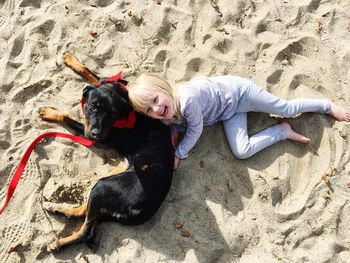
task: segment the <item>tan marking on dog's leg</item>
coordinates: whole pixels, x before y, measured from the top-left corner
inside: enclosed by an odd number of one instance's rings
[[[127,159],[125,159],[123,160],[119,163],[117,167],[116,167],[108,173],[106,177],[118,174],[123,172],[127,170],[129,166],[129,163]]]
[[[81,217],[86,215],[87,211],[87,204],[86,202],[81,205],[82,206],[71,208],[67,208],[64,212],[64,214],[68,216]]]
[[[79,75],[86,78],[88,80],[89,80],[92,84],[97,85],[99,84],[99,77],[89,69],[87,67],[80,63],[80,62],[76,57],[76,56],[69,52],[65,52],[63,56],[63,62],[70,68]]]
[[[148,169],[149,165],[145,164],[143,165],[142,165],[140,169],[143,171],[146,171]]]
[[[62,124],[64,124],[64,117],[69,118],[68,114],[61,112],[54,108],[48,107],[43,107],[38,110],[38,112],[41,118],[46,121],[56,122]]]
[[[73,232],[73,234],[67,237],[61,238],[51,243],[47,246],[47,251],[50,252],[56,251],[60,249],[63,246],[69,243],[71,243],[78,240],[84,233],[85,229],[89,226],[87,225],[92,223],[93,222],[88,222],[87,219],[86,219],[81,227],[78,232]]]
[[[51,212],[55,212],[63,214],[69,217],[73,216],[74,217],[81,217],[86,215],[87,209],[87,204],[86,202],[81,205],[77,207],[70,207],[66,204],[59,204],[47,202],[46,202],[44,203],[43,204],[43,208],[46,210]]]
[[[87,212],[87,204],[86,202],[81,205],[77,207],[71,207],[73,208],[67,207],[63,207],[62,205],[62,208],[59,212],[67,216],[80,217],[85,216]]]

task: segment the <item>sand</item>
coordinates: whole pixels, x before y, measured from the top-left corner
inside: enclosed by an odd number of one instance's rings
[[[43,201],[78,203],[85,199],[92,184],[116,164],[115,154],[108,149],[86,148],[63,139],[49,139],[39,144],[31,157],[14,195],[6,210],[0,217],[0,262],[204,262],[348,262],[350,257],[350,203],[349,125],[335,121],[329,116],[309,113],[290,120],[293,128],[311,138],[310,146],[288,141],[281,142],[246,160],[235,159],[229,150],[221,123],[206,128],[197,144],[175,173],[171,191],[157,214],[146,224],[135,227],[126,227],[114,222],[103,223],[98,226],[96,235],[97,247],[94,252],[84,244],[74,245],[54,254],[45,253],[46,244],[79,228],[81,221],[50,214],[42,209]],[[12,174],[25,150],[34,138],[46,131],[66,131],[63,127],[43,122],[36,113],[40,107],[51,106],[70,113],[75,118],[82,118],[79,102],[85,82],[62,63],[62,56],[65,51],[73,52],[82,62],[102,76],[110,76],[123,69],[125,78],[129,79],[141,72],[158,72],[175,82],[185,81],[199,75],[235,74],[251,79],[274,94],[287,99],[303,97],[314,98],[327,98],[340,105],[349,107],[350,95],[350,1],[289,0],[279,1],[178,0],[134,1],[90,0],[57,1],[39,0],[1,0],[0,5],[0,204],[4,203],[6,190]],[[252,134],[277,122],[266,114],[249,114],[249,129]]]

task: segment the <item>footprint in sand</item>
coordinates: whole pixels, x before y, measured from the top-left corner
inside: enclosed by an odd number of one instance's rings
[[[41,6],[41,1],[39,0],[34,0],[36,1],[30,0],[22,0],[19,6],[20,7],[31,7],[31,6],[36,8],[40,8]]]
[[[0,141],[0,150],[5,150],[9,148],[11,144],[7,141]]]
[[[158,51],[154,58],[154,64],[153,62],[156,71],[162,71],[164,67],[165,63],[166,60],[168,55],[168,51],[163,49]]]
[[[190,80],[192,78],[197,75],[211,75],[215,67],[215,65],[209,61],[198,57],[194,57],[184,61],[185,60],[181,58],[173,57],[166,60],[165,65],[165,77],[169,77],[177,82],[182,81]]]
[[[175,6],[170,6],[172,7],[167,7],[163,9],[161,15],[162,21],[153,39],[157,39],[157,40],[162,42],[162,44],[166,44],[170,42],[175,40],[179,41],[183,41],[184,45],[191,45],[193,41],[193,31],[196,26],[196,22],[193,18],[191,13],[186,10],[178,8]]]
[[[11,99],[11,101],[23,103],[27,101],[27,100],[36,96],[41,92],[47,88],[52,85],[52,82],[53,81],[44,79],[25,87],[20,87],[16,89],[14,94]]]
[[[271,75],[267,77],[266,82],[271,85],[274,85],[280,82],[281,77],[283,72],[284,71],[279,69],[275,71],[274,71]]]
[[[207,34],[203,37],[202,42],[202,44],[205,44],[206,41],[212,38],[212,35],[211,34]]]
[[[33,29],[31,33],[32,34],[38,33],[39,34],[43,35],[44,37],[48,37],[53,29],[55,25],[55,21],[50,19],[46,21],[34,28]]]
[[[7,226],[0,230],[0,232],[2,237],[2,241],[0,244],[0,255],[1,263],[7,263],[18,262],[18,254],[16,253],[9,253],[9,250],[22,243],[25,236],[26,236],[29,229],[29,222],[23,222],[16,220],[15,222],[11,224],[7,224]]]
[[[293,60],[296,60],[298,56],[302,56],[307,58],[314,59],[319,55],[319,54],[315,52],[319,52],[320,48],[321,48],[318,43],[318,42],[315,38],[311,37],[302,37],[302,38],[287,45],[287,46],[277,53],[273,63],[277,64],[281,64],[288,56],[289,63],[290,61],[293,65]]]
[[[215,46],[214,48],[218,51],[223,54],[225,54],[229,53],[232,49],[233,44],[232,40],[228,39],[225,39],[218,41]]]
[[[292,81],[291,81],[288,89],[291,91],[295,91],[297,88],[301,87],[305,87],[310,89],[321,94],[326,98],[331,98],[336,97],[331,90],[327,89],[327,88],[322,86],[318,81],[307,75],[303,74],[298,74],[293,77]]]
[[[186,65],[186,69],[184,77],[184,79],[188,80],[192,78],[194,76],[199,72],[203,72],[206,70],[202,70],[202,66],[205,66],[205,60],[201,58],[193,58],[189,60]]]
[[[12,29],[10,26],[10,19],[12,14],[15,9],[16,5],[16,1],[14,0],[5,0],[0,10],[0,37],[1,37],[7,40],[12,34]],[[1,5],[1,1],[0,3]]]
[[[15,122],[15,127],[13,127],[12,132],[13,138],[23,139],[27,133],[30,128],[32,128],[32,126],[30,123],[30,119],[26,118],[22,118],[22,116],[18,116],[17,114],[18,118]]]
[[[110,5],[116,1],[114,0],[90,0],[88,1],[91,6],[96,7],[106,7]]]
[[[12,224],[8,224],[2,228],[0,226],[0,234],[2,242],[0,244],[0,255],[1,263],[17,262],[18,258],[18,254],[14,253],[9,253],[9,249],[10,250],[20,244],[23,244],[27,238],[29,234],[30,226],[29,222],[23,222],[29,220],[29,218],[21,213],[20,218],[13,219]],[[22,194],[14,194],[12,198],[13,203],[23,204],[28,201],[28,197],[34,195],[36,186],[32,184],[34,179],[37,178],[39,173],[36,162],[30,159],[21,177],[21,183],[18,187],[17,192],[22,191]],[[2,204],[5,199],[5,192],[0,193],[0,203]],[[15,166],[10,173],[11,174],[15,171]],[[11,210],[11,205],[6,208]],[[1,216],[6,218],[6,213]],[[34,200],[31,197],[30,200]]]
[[[18,35],[15,39],[13,43],[12,48],[10,52],[10,58],[12,59],[18,56],[22,51],[24,46],[25,38],[23,31],[22,33]]]
[[[0,16],[0,28],[5,24],[6,20],[10,15],[11,13],[15,8],[15,0],[5,0],[2,6],[1,5]]]

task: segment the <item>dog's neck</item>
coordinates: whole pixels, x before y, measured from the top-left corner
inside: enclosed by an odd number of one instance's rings
[[[132,107],[130,106],[130,111],[127,118],[123,119],[116,120],[113,124],[113,127],[118,128],[126,128],[130,129],[134,128],[136,120],[136,114]],[[120,96],[130,105],[129,98],[128,96],[128,92],[126,88],[123,84],[119,82],[119,86],[114,87]]]

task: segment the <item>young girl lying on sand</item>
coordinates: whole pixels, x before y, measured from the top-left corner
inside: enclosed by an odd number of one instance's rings
[[[350,113],[341,107],[327,100],[315,99],[305,99],[285,100],[274,96],[251,81],[238,76],[226,75],[214,77],[197,77],[174,88],[163,78],[154,74],[143,74],[136,78],[128,84],[129,96],[135,109],[153,118],[162,120],[168,124],[172,125],[174,131],[172,135],[173,142],[176,147],[174,169],[178,167],[180,160],[188,157],[188,154],[199,138],[205,125],[213,124],[219,121],[223,122],[225,132],[232,151],[237,158],[244,159],[279,141],[288,139],[302,143],[308,144],[310,139],[294,131],[288,122],[284,121],[280,124],[272,126],[249,137],[247,131],[247,112],[261,112],[274,114],[284,117],[291,117],[297,114],[307,112],[317,112],[330,115],[339,121],[350,122]],[[182,129],[185,133],[182,140],[177,144],[178,132]]]

